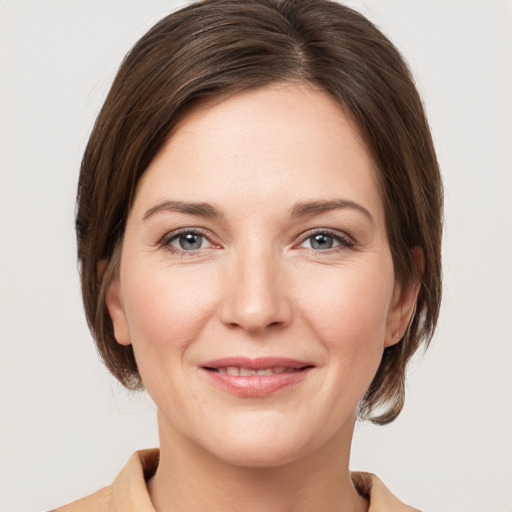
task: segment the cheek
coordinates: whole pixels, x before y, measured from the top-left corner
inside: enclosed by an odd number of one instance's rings
[[[182,351],[195,339],[214,308],[215,294],[211,279],[204,278],[195,271],[172,272],[164,268],[139,267],[126,264],[124,273],[121,277],[123,301],[132,342],[135,350],[145,357],[152,354],[158,356],[163,350]],[[142,273],[139,268],[145,269]]]
[[[331,356],[338,356],[330,359],[332,363],[345,367],[349,370],[357,363],[358,367],[369,366],[371,370],[380,360],[386,335],[386,326],[392,298],[394,282],[392,264],[385,263],[369,269],[361,268],[340,268],[307,281],[315,283],[315,287],[307,286],[305,281],[300,281],[302,289],[300,293],[305,318],[312,330],[316,333]]]

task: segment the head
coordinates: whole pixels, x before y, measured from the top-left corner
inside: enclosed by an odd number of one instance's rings
[[[375,375],[359,406],[359,417],[383,424],[396,418],[403,406],[407,363],[421,345],[428,345],[437,322],[441,293],[440,251],[442,212],[442,190],[438,166],[426,117],[408,68],[398,51],[378,29],[357,12],[329,0],[247,0],[241,10],[239,3],[229,0],[207,0],[186,7],[161,20],[134,46],[123,62],[96,122],[83,158],[79,183],[77,217],[78,250],[86,315],[100,354],[113,375],[130,389],[141,387],[141,380],[132,345],[117,343],[105,298],[113,281],[118,276],[125,230],[142,177],[181,124],[202,105],[219,103],[228,98],[280,84],[287,84],[321,91],[340,107],[350,121],[367,151],[374,171],[384,211],[385,226],[396,283],[402,287],[417,285],[415,311],[399,341],[385,347]]]

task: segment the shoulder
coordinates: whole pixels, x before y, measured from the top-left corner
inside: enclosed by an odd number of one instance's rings
[[[93,494],[51,511],[52,512],[155,512],[147,490],[146,481],[154,472],[158,464],[159,453],[157,449],[139,451],[133,454],[124,468],[111,485],[103,488]]]
[[[112,512],[112,496],[113,494],[112,485],[110,485],[101,489],[95,493],[66,505],[53,510],[52,512],[89,512],[93,511],[98,512]]]
[[[359,494],[367,498],[370,503],[369,508],[369,512],[420,512],[419,510],[403,503],[391,492],[377,476],[371,473],[363,472],[351,472],[351,478]]]

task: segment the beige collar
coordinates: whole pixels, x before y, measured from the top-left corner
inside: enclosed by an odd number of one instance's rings
[[[351,472],[351,479],[359,494],[367,498],[370,503],[368,512],[420,512],[419,510],[406,505],[395,496],[389,490],[377,476],[371,473],[361,472]]]
[[[155,512],[148,493],[146,482],[155,472],[159,462],[159,449],[154,449],[137,451],[131,456],[124,468],[111,485],[85,498],[58,509],[53,512],[85,512],[91,510],[98,512]],[[404,504],[395,497],[375,475],[362,472],[351,472],[351,478],[359,494],[367,498],[370,503],[368,512],[420,512],[415,509]]]

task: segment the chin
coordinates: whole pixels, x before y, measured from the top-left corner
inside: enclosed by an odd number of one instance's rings
[[[248,468],[269,468],[282,466],[291,463],[302,458],[309,451],[290,445],[277,445],[277,443],[262,443],[244,440],[232,440],[228,446],[216,446],[213,455],[224,462],[233,466]]]
[[[208,437],[200,444],[215,457],[229,464],[240,467],[265,468],[276,467],[292,463],[305,457],[319,449],[331,436],[317,430],[317,436],[310,435],[316,430],[305,422],[287,422],[284,426],[281,421],[277,420],[273,423],[261,421],[252,423],[256,428],[245,427],[240,425],[221,428],[216,432],[208,431]],[[293,428],[294,424],[300,428]]]

